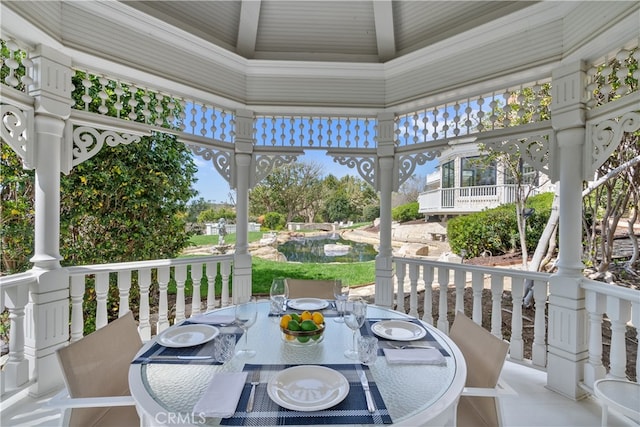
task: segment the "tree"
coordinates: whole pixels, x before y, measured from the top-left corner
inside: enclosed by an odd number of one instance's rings
[[[286,222],[290,222],[297,216],[303,215],[308,216],[307,210],[313,210],[316,205],[318,196],[321,192],[321,183],[320,166],[314,163],[292,163],[276,168],[259,184],[252,189],[249,196],[250,204],[250,214],[256,216],[270,212],[277,212],[284,215]]]

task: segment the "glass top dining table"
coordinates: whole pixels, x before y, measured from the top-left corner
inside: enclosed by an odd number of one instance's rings
[[[282,339],[277,316],[270,315],[270,300],[258,301],[258,315],[256,323],[248,329],[247,346],[258,353],[252,358],[234,357],[223,365],[212,360],[153,360],[148,356],[160,347],[156,338],[145,344],[130,367],[129,374],[130,389],[143,425],[321,425],[366,425],[387,424],[411,426],[455,425],[455,414],[458,400],[466,380],[466,364],[460,351],[446,335],[433,326],[394,310],[369,304],[367,308],[367,319],[357,335],[373,334],[370,326],[379,320],[402,319],[422,326],[427,332],[420,342],[425,342],[438,349],[444,357],[444,364],[389,363],[382,349],[398,343],[379,337],[379,355],[374,363],[367,367],[345,356],[344,351],[352,346],[352,331],[343,323],[335,322],[335,306],[332,301],[325,313],[325,333],[322,341],[310,346],[294,346]],[[376,413],[367,413],[366,409],[336,407],[320,412],[297,412],[279,407],[266,394],[268,380],[286,368],[299,365],[319,365],[339,371],[348,377],[354,399],[364,393],[356,373],[365,370],[370,383],[376,405]],[[247,375],[246,385],[233,416],[225,419],[203,417],[194,412],[194,406],[205,392],[216,373],[250,371],[261,368],[260,383],[256,389],[256,403],[262,398],[261,409],[247,414],[245,407],[251,384],[251,374]],[[208,316],[212,319],[233,319],[234,306],[211,311],[199,317],[200,321]],[[233,325],[221,324],[211,323],[223,333],[240,333],[240,329]],[[236,349],[245,348],[245,336],[236,343]],[[177,328],[190,323],[190,318],[169,328]]]

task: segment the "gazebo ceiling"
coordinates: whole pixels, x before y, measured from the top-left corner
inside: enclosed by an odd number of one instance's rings
[[[459,98],[465,93],[491,91],[547,77],[552,69],[565,62],[607,55],[610,43],[624,43],[637,36],[640,17],[640,2],[618,1],[407,1],[373,0],[335,1],[328,0],[158,1],[29,1],[1,0],[2,37],[12,36],[33,46],[43,43],[72,57],[73,66],[140,85],[233,108],[248,108],[258,112],[303,112],[342,111],[361,114],[387,110],[400,111],[433,102],[448,102]]]

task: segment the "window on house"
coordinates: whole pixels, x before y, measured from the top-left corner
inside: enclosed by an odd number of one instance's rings
[[[539,186],[539,173],[530,165],[520,159],[518,164],[519,172],[522,177],[522,184],[535,186]],[[516,178],[511,171],[507,171],[505,175],[505,184],[516,184]]]
[[[455,185],[455,179],[454,162],[453,160],[443,164],[441,168],[442,172],[442,176],[441,185],[442,188],[453,188]]]
[[[474,156],[476,157],[463,158],[461,168],[461,187],[486,186],[496,186],[496,165],[495,161],[488,162],[481,160],[481,156]]]

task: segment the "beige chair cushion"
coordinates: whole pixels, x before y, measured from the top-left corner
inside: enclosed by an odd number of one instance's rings
[[[129,365],[142,345],[133,313],[128,313],[82,339],[57,350],[58,358],[62,368],[70,398],[123,396],[130,395],[128,380]],[[91,426],[95,425],[114,426],[140,425],[139,419],[134,406],[128,407],[92,408],[72,409],[70,420],[70,426]]]
[[[315,280],[293,279],[287,278],[286,280],[289,290],[289,299],[302,298],[311,298],[334,299],[333,287],[335,280]]]
[[[496,337],[464,315],[462,312],[458,312],[451,328],[449,336],[461,350],[467,365],[467,376],[466,387],[495,388],[497,384],[509,347],[508,343]],[[500,418],[494,397],[484,397],[462,396],[458,405],[457,426],[498,426]]]

